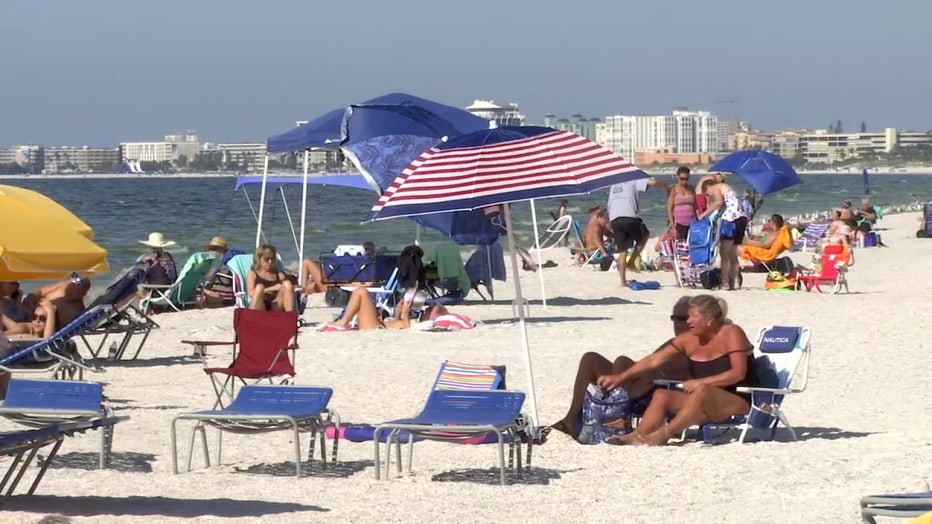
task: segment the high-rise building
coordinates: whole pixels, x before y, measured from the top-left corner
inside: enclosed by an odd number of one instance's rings
[[[607,148],[632,161],[635,157],[635,151],[648,149],[653,150],[662,150],[672,147],[677,153],[715,153],[719,151],[717,125],[717,118],[709,112],[704,111],[692,112],[684,110],[677,110],[671,115],[618,115],[606,117],[604,134],[600,143]]]
[[[473,104],[465,108],[465,110],[479,117],[496,122],[497,125],[502,126],[506,125],[513,126],[519,126],[524,125],[525,115],[521,114],[517,103],[510,103],[506,106],[502,106],[495,104],[493,100],[482,100],[476,99]]]
[[[549,114],[545,116],[543,125],[549,127],[574,133],[594,141],[596,137],[596,126],[603,121],[598,118],[586,118],[579,114],[572,115],[568,118],[559,118],[552,114]]]

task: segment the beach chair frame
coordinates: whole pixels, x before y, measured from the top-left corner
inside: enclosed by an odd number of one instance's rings
[[[24,379],[12,379],[9,385],[6,397],[0,404],[0,416],[19,424],[35,428],[41,428],[63,423],[87,423],[102,430],[99,457],[99,469],[106,469],[112,447],[114,424],[130,418],[126,416],[113,416],[109,409],[103,405],[103,386],[96,382]]]
[[[335,427],[332,456],[333,463],[337,461],[340,421],[338,413],[327,407],[334,391],[329,387],[284,385],[248,385],[243,387],[230,405],[223,409],[179,414],[173,418],[171,425],[171,445],[173,473],[178,474],[177,443],[177,424],[181,419],[198,421],[191,433],[187,458],[186,471],[190,472],[196,436],[200,434],[205,467],[211,467],[205,427],[210,426],[224,432],[243,434],[255,434],[291,430],[293,443],[296,477],[302,475],[300,432],[310,433],[308,467],[312,466],[315,449],[315,438],[319,439],[322,467],[327,469],[326,442],[326,431],[328,427]],[[216,462],[221,465],[222,447],[218,441]]]

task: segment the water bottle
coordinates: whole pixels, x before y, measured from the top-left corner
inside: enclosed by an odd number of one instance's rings
[[[112,342],[109,348],[108,353],[107,360],[112,362],[116,360],[118,351],[118,347],[116,342]]]

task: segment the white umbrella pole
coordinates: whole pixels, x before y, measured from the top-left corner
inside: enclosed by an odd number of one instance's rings
[[[309,150],[305,149],[304,153],[303,172],[302,200],[301,215],[300,236],[298,248],[298,285],[303,288],[304,285],[303,258],[305,242],[306,214],[307,202],[307,189],[309,161]]]
[[[540,247],[540,240],[535,203],[532,198],[530,201],[530,206],[532,215],[533,229],[535,240],[535,248],[537,256],[537,271],[541,293],[543,309],[547,309],[547,305],[544,280],[542,268],[542,257]]]
[[[420,246],[421,226],[419,225],[421,224],[416,222],[416,228],[414,244],[418,246]]]
[[[519,324],[524,352],[524,357],[527,376],[528,389],[531,411],[531,419],[532,428],[537,428],[539,423],[535,390],[525,315],[525,305],[521,290],[516,252],[509,204],[502,205],[507,232],[515,290],[515,300],[518,310]]]
[[[269,160],[268,154],[265,155],[263,173],[260,195],[259,212],[258,214],[255,247],[258,248],[261,238],[261,234],[263,222],[264,206],[266,190]]]

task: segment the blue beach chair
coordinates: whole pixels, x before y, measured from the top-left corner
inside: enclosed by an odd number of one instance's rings
[[[157,323],[135,306],[136,291],[144,278],[151,263],[147,262],[135,264],[123,272],[122,276],[108,286],[105,292],[89,305],[88,310],[100,306],[107,306],[111,308],[109,314],[78,334],[94,359],[99,357],[110,339],[115,346],[115,351],[106,357],[115,360],[121,359],[124,355],[134,337],[141,336],[131,359],[136,359],[141,351],[152,329],[160,327]],[[96,345],[92,345],[88,337],[100,334],[100,339]]]
[[[400,441],[405,435],[413,435],[415,439],[405,438],[409,443],[408,470],[410,474],[414,440],[419,437],[429,440],[459,442],[492,434],[499,453],[500,480],[503,485],[507,484],[504,444],[509,443],[509,468],[513,467],[515,456],[517,460],[516,474],[521,475],[521,434],[527,431],[529,422],[520,414],[526,396],[521,392],[502,390],[471,390],[435,389],[430,394],[421,412],[414,417],[384,422],[376,427],[373,440],[376,479],[380,479],[380,446],[383,434],[387,435],[386,446],[385,477],[389,476],[391,446],[395,444],[400,459]],[[399,475],[403,467],[399,459],[397,466]],[[528,440],[528,448],[532,447],[532,442]]]
[[[241,389],[232,404],[222,409],[178,414],[171,422],[171,440],[173,472],[178,474],[176,428],[178,420],[195,420],[198,424],[192,429],[186,470],[190,471],[196,433],[200,433],[206,467],[210,467],[205,427],[209,425],[223,432],[246,434],[264,433],[291,429],[292,433],[296,474],[301,477],[301,456],[300,431],[311,433],[309,448],[309,463],[314,455],[315,437],[319,437],[323,467],[327,466],[326,449],[326,429],[330,426],[336,426],[333,448],[332,461],[336,462],[340,423],[339,417],[328,405],[333,392],[331,388],[310,386],[276,385],[248,385]],[[221,463],[221,449],[218,445],[217,462]]]
[[[113,428],[116,423],[128,419],[128,416],[113,416],[103,404],[103,388],[101,383],[73,381],[12,379],[5,398],[0,405],[0,415],[14,422],[31,427],[40,428],[66,423],[91,424],[91,427],[102,429],[99,462],[100,469],[104,469],[109,459],[113,435]]]
[[[112,307],[101,305],[87,310],[69,323],[61,327],[50,337],[31,342],[26,346],[19,349],[0,359],[0,370],[14,372],[50,373],[56,378],[64,380],[75,379],[82,380],[84,371],[100,372],[100,368],[86,363],[77,352],[76,344],[71,340],[111,316]]]

